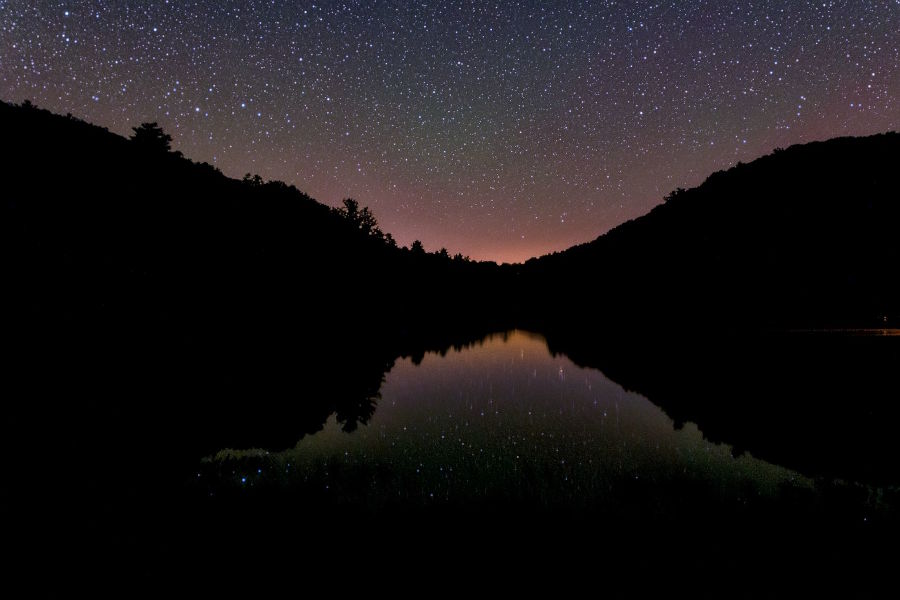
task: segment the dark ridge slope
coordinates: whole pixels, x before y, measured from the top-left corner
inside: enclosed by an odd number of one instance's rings
[[[2,163],[8,175],[4,184],[3,227],[6,264],[23,284],[20,293],[46,288],[29,299],[30,310],[54,313],[61,297],[66,295],[64,312],[79,311],[80,317],[111,319],[117,310],[124,321],[157,325],[175,319],[217,327],[222,320],[258,328],[264,324],[281,327],[287,322],[318,323],[329,313],[343,316],[328,320],[333,327],[381,329],[398,319],[413,323],[423,313],[445,308],[449,319],[469,306],[459,280],[488,286],[498,266],[400,249],[384,238],[362,231],[341,215],[284,183],[229,179],[209,164],[196,164],[175,153],[149,149],[95,126],[37,109],[0,104],[0,122],[4,131]]]
[[[896,323],[900,316],[900,285],[893,275],[900,253],[900,187],[895,170],[900,161],[900,134],[890,133],[861,138],[841,138],[792,147],[712,175],[698,188],[676,191],[648,214],[628,222],[589,243],[526,262],[520,276],[551,320],[560,315],[594,315],[596,319],[628,326],[800,327],[869,326]],[[553,296],[541,295],[541,290],[552,290]]]

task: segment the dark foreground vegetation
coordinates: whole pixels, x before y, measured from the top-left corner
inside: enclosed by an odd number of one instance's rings
[[[285,448],[320,427],[332,413],[347,431],[366,423],[376,409],[382,380],[397,358],[469,344],[489,333],[518,326],[544,333],[551,348],[650,398],[679,422],[694,421],[708,437],[814,476],[885,486],[898,484],[893,430],[898,415],[894,379],[900,359],[895,338],[832,336],[792,330],[889,327],[900,321],[898,194],[893,167],[900,156],[900,136],[893,134],[796,146],[712,176],[698,189],[677,191],[652,212],[584,245],[517,265],[499,265],[424,251],[421,244],[401,249],[367,209],[349,198],[339,210],[320,204],[291,186],[250,176],[238,181],[172,151],[169,137],[152,123],[139,126],[130,141],[95,126],[33,107],[0,104],[4,177],[0,223],[4,300],[6,479],[1,502],[27,543],[20,556],[32,565],[52,547],[57,559],[102,547],[102,556],[137,547],[144,563],[111,563],[128,575],[178,565],[218,563],[217,548],[260,549],[288,530],[297,542],[330,551],[329,572],[364,570],[380,547],[423,544],[422,522],[456,544],[488,529],[508,543],[473,550],[484,561],[501,545],[523,564],[538,567],[522,548],[563,543],[567,532],[590,530],[591,514],[545,513],[541,525],[523,525],[535,512],[510,506],[484,514],[436,514],[401,506],[385,516],[319,504],[308,498],[185,498],[174,492],[202,457],[225,447]],[[860,529],[853,503],[838,499],[839,532],[861,552],[830,554],[820,546],[824,515],[808,513],[805,502],[747,513],[723,531],[686,505],[680,523],[643,522],[639,513],[604,531],[610,544],[601,554],[613,564],[642,551],[654,564],[714,561],[735,573],[763,547],[781,562],[802,550],[814,561],[876,565],[890,555],[879,552],[882,533]],[[794,545],[767,547],[765,536],[793,528]],[[552,561],[588,568],[586,556],[562,552]],[[648,549],[640,540],[662,533],[667,543]],[[367,537],[360,547],[352,544],[359,530]]]

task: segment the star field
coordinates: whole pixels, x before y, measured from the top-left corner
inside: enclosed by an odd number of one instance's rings
[[[559,2],[227,2],[76,2],[0,0],[0,97],[75,115],[123,134],[142,121],[159,121],[185,156],[214,164],[233,177],[249,172],[290,183],[331,206],[351,195],[372,208],[381,226],[405,246],[418,237],[430,251],[442,247],[480,259],[515,261],[589,240],[625,220],[644,214],[674,188],[697,185],[710,173],[790,144],[842,135],[862,135],[900,128],[900,1],[771,1]]]

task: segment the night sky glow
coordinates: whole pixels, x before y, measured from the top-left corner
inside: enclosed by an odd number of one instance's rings
[[[697,185],[710,173],[790,144],[842,135],[863,135],[900,128],[900,5],[899,1],[687,0],[652,2],[389,2],[385,1],[301,2],[158,1],[78,2],[0,0],[0,97],[74,115],[124,135],[142,121],[157,121],[173,136],[175,147],[194,160],[211,162],[233,177],[249,172],[290,183],[331,206],[350,195],[372,208],[382,228],[404,245],[420,238],[430,251],[442,247],[480,259],[516,261],[592,239],[617,224],[646,212],[674,188]]]

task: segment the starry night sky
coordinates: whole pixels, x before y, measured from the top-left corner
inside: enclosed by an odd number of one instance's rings
[[[0,0],[0,97],[74,115],[124,135],[142,121],[158,121],[174,138],[174,146],[192,159],[211,162],[233,177],[249,172],[290,183],[331,206],[350,195],[372,208],[381,226],[405,246],[418,237],[429,251],[442,247],[480,259],[515,261],[589,240],[625,220],[645,213],[673,188],[694,186],[714,171],[791,144],[841,135],[862,135],[900,128],[900,1],[686,0],[655,2],[388,2],[70,1]]]

